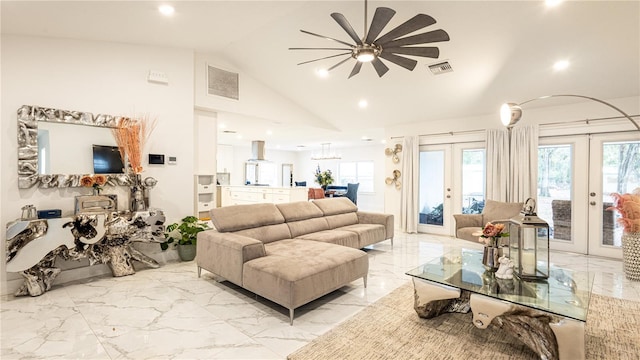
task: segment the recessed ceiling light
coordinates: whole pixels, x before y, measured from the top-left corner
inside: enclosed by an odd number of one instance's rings
[[[320,69],[316,69],[316,75],[321,78],[327,78],[329,74],[329,72],[327,69],[323,68],[318,68]]]
[[[165,4],[158,7],[159,12],[163,15],[166,16],[170,16],[174,14],[175,10],[173,6]]]
[[[560,71],[564,70],[568,68],[570,63],[569,62],[568,60],[561,60],[554,63],[553,68],[556,71]]]
[[[363,99],[359,101],[358,106],[361,108],[366,108],[368,106],[368,102],[364,99]]]
[[[545,0],[545,4],[549,7],[553,7],[559,5],[564,0]]]
[[[266,133],[267,135],[271,135],[274,133],[270,130],[267,130]]]

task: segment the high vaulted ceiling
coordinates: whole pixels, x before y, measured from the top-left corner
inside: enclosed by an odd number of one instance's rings
[[[413,72],[389,63],[389,72],[380,79],[370,64],[365,64],[357,76],[347,79],[355,60],[349,61],[331,72],[329,78],[319,78],[313,70],[337,64],[341,57],[299,66],[299,62],[335,54],[331,51],[290,51],[289,47],[332,47],[340,44],[300,33],[300,29],[351,42],[347,35],[329,15],[333,12],[343,13],[361,37],[364,25],[364,1],[166,1],[177,9],[171,18],[160,17],[157,8],[160,2],[124,1],[2,1],[2,33],[98,40],[187,48],[203,53],[219,54],[248,74],[309,111],[357,142],[361,136],[382,137],[382,128],[401,123],[420,122],[497,113],[499,105],[508,100],[517,102],[548,94],[569,93],[609,99],[640,95],[640,1],[566,1],[555,7],[547,7],[543,1],[369,1],[369,24],[376,8],[381,6],[393,8],[397,12],[382,34],[419,13],[429,14],[438,22],[420,32],[442,28],[450,34],[450,42],[434,43],[440,50],[440,59],[416,58],[418,65]],[[439,75],[432,75],[427,66],[447,59],[455,71]],[[569,69],[561,72],[552,70],[553,63],[562,59],[570,61]],[[365,109],[360,109],[357,102],[365,98],[370,105]],[[257,131],[255,121],[248,127]]]

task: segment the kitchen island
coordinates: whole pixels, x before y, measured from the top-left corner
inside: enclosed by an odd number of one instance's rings
[[[308,198],[308,187],[276,187],[266,186],[244,185],[235,186],[229,185],[224,185],[220,187],[220,206],[224,206],[245,204],[266,203],[284,203],[300,201],[306,201]]]

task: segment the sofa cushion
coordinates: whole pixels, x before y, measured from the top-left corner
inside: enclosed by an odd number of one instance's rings
[[[385,235],[386,233],[384,225],[374,224],[356,224],[338,228],[337,230],[342,230],[349,231],[353,232],[357,234],[359,238],[359,249],[364,247],[381,241],[385,239]]]
[[[328,198],[316,200],[315,199],[312,203],[319,208],[320,208],[325,216],[334,215],[352,212],[357,212],[357,206],[347,198],[343,197],[338,197],[336,198]]]
[[[215,228],[220,232],[226,232],[235,231],[269,225],[282,224],[285,220],[281,213],[275,205],[271,203],[266,203],[262,204],[236,205],[210,209],[211,220]]]
[[[359,249],[359,237],[357,233],[350,231],[345,231],[339,230],[333,229],[335,230],[328,230],[302,235],[298,237],[300,239],[317,241],[335,244],[349,247]]]
[[[291,234],[289,228],[286,224],[275,224],[277,225],[260,226],[262,227],[240,230],[233,233],[252,238],[259,240],[265,243],[286,239],[291,239]]]
[[[358,224],[358,216],[356,212],[346,213],[342,214],[326,216],[325,219],[326,219],[330,229],[340,228],[339,227],[351,225]]]
[[[298,202],[276,204],[276,206],[282,214],[286,222],[290,222],[314,218],[322,217],[323,215],[322,211],[316,206],[312,202],[306,201]]]
[[[324,216],[319,218],[309,219],[305,220],[289,222],[285,224],[289,226],[292,238],[298,237],[302,235],[320,231],[329,230],[328,224]]]
[[[488,222],[491,222],[499,220],[507,220],[519,214],[521,209],[522,209],[523,203],[514,203],[502,202],[490,200],[486,200],[484,208],[482,212],[484,223],[480,225],[483,226]]]
[[[243,287],[253,292],[288,308],[293,309],[337,289],[354,280],[366,276],[368,269],[368,258],[366,253],[356,249],[315,241],[294,239],[278,241],[265,245],[267,256],[244,263],[243,276]]]

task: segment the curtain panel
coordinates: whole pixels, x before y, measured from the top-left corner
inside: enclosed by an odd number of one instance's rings
[[[405,136],[403,140],[403,154],[402,175],[404,179],[401,191],[400,226],[401,231],[408,233],[417,233],[419,200],[419,136]]]
[[[508,201],[509,181],[509,132],[505,130],[488,129],[486,133],[486,179],[485,198],[492,200],[505,202]]]

